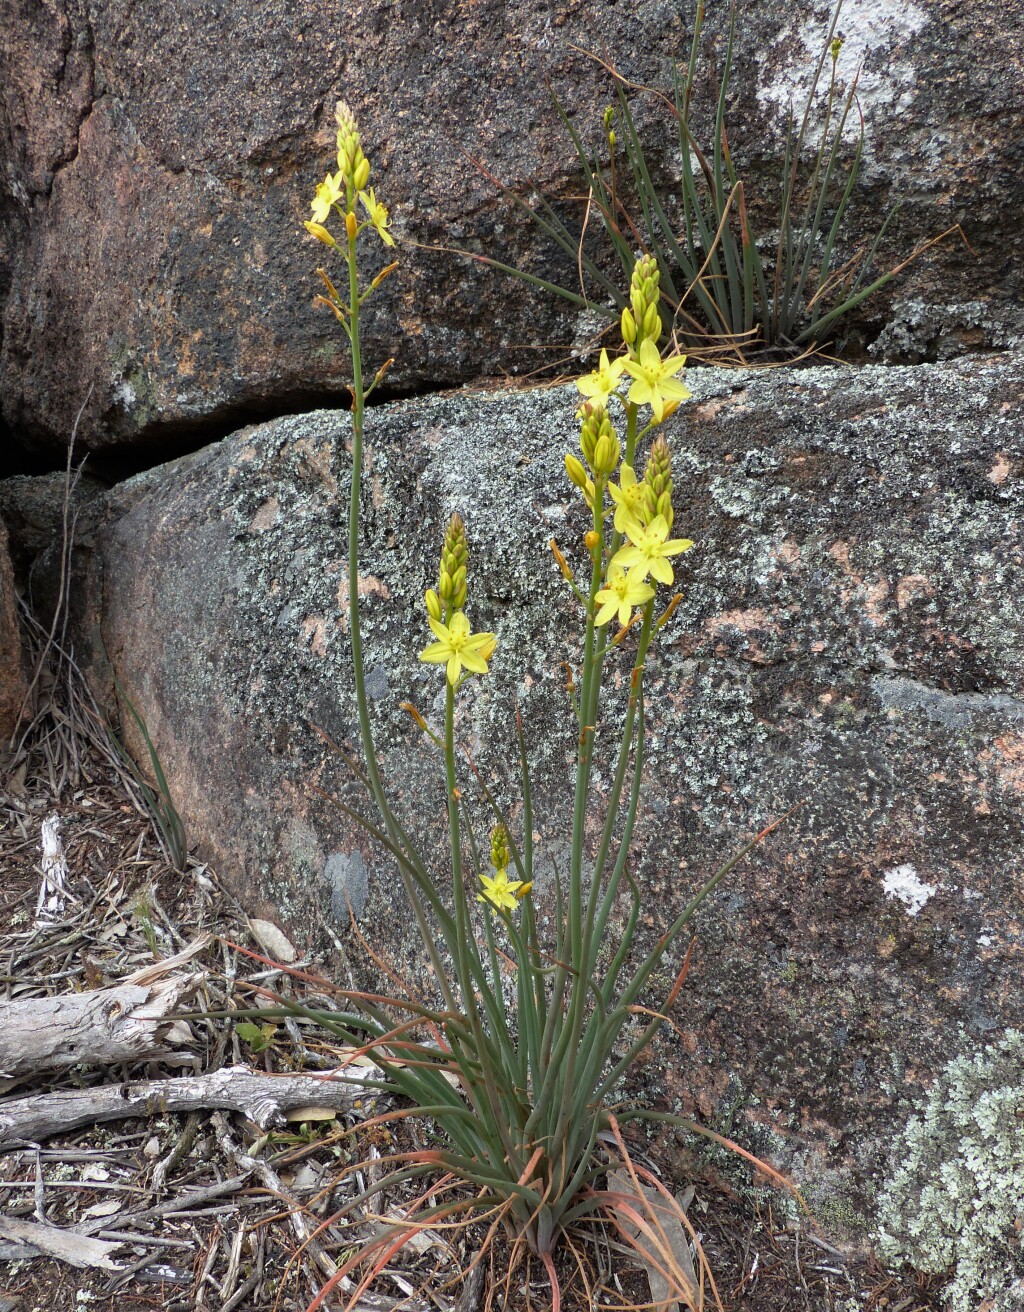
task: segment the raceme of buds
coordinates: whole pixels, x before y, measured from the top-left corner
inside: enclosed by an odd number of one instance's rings
[[[609,475],[617,468],[620,455],[619,441],[607,411],[603,405],[597,405],[588,402],[582,406],[579,413],[582,419],[580,443],[584,456],[596,474]]]
[[[658,342],[662,332],[662,322],[658,312],[660,272],[656,260],[651,255],[644,255],[635,264],[631,281],[630,298],[630,309],[623,311],[622,320],[623,339],[631,349],[638,350],[641,342],[648,339]]]
[[[649,522],[657,515],[663,515],[670,529],[673,522],[671,460],[671,452],[667,441],[663,435],[659,435],[653,443],[648,457],[643,485],[644,498]]]
[[[366,187],[370,173],[370,164],[364,155],[360,145],[360,134],[353,115],[344,101],[338,101],[335,110],[335,116],[337,127],[337,155],[339,169],[346,182],[357,192]]]
[[[498,824],[492,829],[490,837],[490,854],[492,864],[496,870],[503,870],[507,868],[511,857],[507,830],[504,825]]]
[[[467,594],[466,583],[466,572],[468,561],[468,549],[463,519],[457,513],[452,515],[446,532],[441,556],[438,593],[446,608],[457,610],[464,609]]]

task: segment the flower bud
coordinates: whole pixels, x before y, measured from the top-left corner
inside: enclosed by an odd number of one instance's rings
[[[560,550],[555,539],[552,538],[549,544],[561,572],[563,576],[567,581],[572,582],[573,578],[572,572],[564,556]]]
[[[345,102],[338,101],[335,108],[337,155],[339,170],[346,183],[358,191],[365,187],[369,177],[370,166],[360,146],[360,134],[353,115]]]
[[[631,281],[630,296],[632,326],[634,333],[634,341],[627,340],[627,345],[639,347],[640,342],[650,339],[657,343],[662,333],[662,323],[658,310],[660,295],[660,271],[656,260],[653,256],[645,254],[635,264]]]
[[[627,308],[623,310],[621,318],[621,329],[623,340],[628,347],[632,347],[636,339],[637,333],[636,324],[633,316],[629,309]]]
[[[614,472],[618,464],[620,453],[620,448],[618,440],[614,432],[602,432],[598,438],[595,446],[593,464],[595,473],[607,476]]]
[[[503,870],[507,868],[511,857],[507,830],[504,825],[498,824],[492,829],[490,837],[491,859],[492,864],[496,870]]]
[[[467,596],[466,577],[467,573],[465,565],[461,565],[456,571],[451,580],[453,591],[455,608],[460,610],[464,608]]]
[[[656,342],[660,339],[662,328],[662,321],[658,313],[657,304],[652,302],[646,309],[643,321],[643,336]]]
[[[345,219],[346,225],[346,231],[350,241],[355,241],[358,230],[358,222],[354,213],[348,212]]]
[[[425,596],[425,602],[427,611],[430,617],[436,621],[440,621],[442,617],[442,611],[441,602],[437,592],[433,589],[427,589]]]
[[[652,445],[646,467],[642,488],[649,521],[659,514],[663,515],[670,529],[673,522],[671,460],[671,452],[667,441],[663,435],[659,435]]]
[[[453,514],[447,528],[441,555],[438,590],[442,601],[448,609],[461,610],[465,605],[467,593],[466,584],[466,573],[468,561],[468,549],[463,521],[458,514]]]
[[[565,457],[565,468],[568,476],[573,485],[584,491],[588,481],[586,472],[582,464],[575,456],[567,453]]]
[[[595,473],[607,475],[615,470],[619,457],[619,442],[606,408],[601,404],[587,403],[582,409],[583,420],[581,428],[581,449]]]
[[[598,548],[601,540],[600,535],[594,530],[590,530],[585,534],[584,541],[585,545],[588,551],[592,553]]]
[[[324,244],[333,248],[337,248],[337,242],[327,229],[321,224],[311,221],[306,221],[304,225],[308,232]]]

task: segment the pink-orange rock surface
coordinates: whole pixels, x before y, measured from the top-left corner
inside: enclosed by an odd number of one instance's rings
[[[187,0],[159,6],[119,0],[8,0],[0,30],[0,391],[3,421],[19,440],[59,454],[82,403],[81,443],[98,449],[133,443],[171,453],[246,421],[339,398],[348,373],[335,324],[310,309],[320,248],[301,231],[312,190],[331,162],[333,101],[346,95],[362,122],[379,194],[391,207],[403,265],[368,313],[366,328],[376,356],[398,355],[390,385],[419,391],[535,368],[593,330],[540,292],[433,248],[459,245],[574,283],[574,260],[559,256],[498,195],[473,158],[529,196],[531,178],[555,197],[580,196],[578,165],[547,93],[550,82],[591,144],[613,89],[604,71],[577,48],[599,53],[633,80],[668,90],[674,64],[687,57],[695,6],[650,0],[520,0],[336,0],[298,5],[288,0]],[[839,72],[847,81],[858,68],[866,131],[865,163],[841,246],[847,253],[870,241],[889,205],[904,202],[879,255],[885,268],[952,224],[961,223],[974,252],[954,240],[930,251],[878,300],[859,310],[855,336],[903,359],[940,358],[1021,334],[1023,159],[1021,0],[923,0],[897,5],[845,0]],[[771,241],[786,118],[792,102],[798,111],[827,26],[827,6],[740,0],[729,119],[732,151],[748,179],[747,204]],[[706,144],[730,6],[709,5],[694,121]],[[677,170],[665,116],[651,97],[636,96],[635,107],[654,168],[671,181]]]

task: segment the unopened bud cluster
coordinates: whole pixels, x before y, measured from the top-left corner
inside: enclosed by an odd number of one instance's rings
[[[634,352],[638,352],[643,341],[650,340],[657,344],[662,334],[662,322],[658,310],[660,273],[655,257],[645,254],[635,264],[631,281],[630,307],[623,310],[621,321],[622,336],[627,346]]]
[[[587,402],[581,407],[580,416],[582,420],[580,441],[582,452],[596,475],[608,475],[616,469],[620,455],[619,441],[606,408],[600,404]]]
[[[503,870],[507,868],[511,857],[507,830],[504,825],[498,824],[492,829],[490,837],[490,851],[491,863],[496,870]]]
[[[655,440],[650,451],[646,468],[643,489],[648,524],[658,515],[662,515],[671,529],[673,522],[671,460],[670,448],[664,435],[659,435]]]
[[[337,126],[337,158],[340,173],[346,182],[357,192],[363,190],[368,183],[370,172],[370,165],[361,148],[359,131],[353,115],[344,101],[338,101],[335,110],[335,118]]]
[[[463,610],[467,596],[466,578],[468,559],[468,548],[464,523],[460,515],[452,514],[445,536],[441,555],[438,592],[445,610]]]

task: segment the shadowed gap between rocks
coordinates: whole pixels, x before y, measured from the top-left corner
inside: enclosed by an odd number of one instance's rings
[[[348,389],[301,388],[223,407],[193,421],[174,420],[154,427],[150,440],[97,451],[76,448],[74,464],[85,458],[89,475],[111,487],[137,474],[198,451],[245,427],[323,409],[350,408]],[[6,454],[0,477],[23,475],[37,476],[65,470],[67,461],[66,450],[29,445],[30,435],[20,434],[0,418],[0,449]],[[441,394],[451,388],[411,387],[388,387],[382,384],[367,402],[368,409],[393,402]]]

